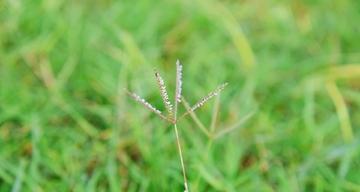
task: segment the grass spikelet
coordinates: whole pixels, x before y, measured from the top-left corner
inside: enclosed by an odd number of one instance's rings
[[[169,99],[168,93],[167,92],[165,83],[163,79],[160,75],[159,72],[155,71],[155,75],[160,91],[161,96],[163,100],[163,102],[168,113],[168,116],[172,118],[173,114],[173,107]]]
[[[179,60],[177,60],[176,65],[176,91],[175,102],[180,103],[181,101],[182,85],[182,66]]]
[[[191,107],[190,111],[188,111],[184,114],[181,116],[181,118],[186,116],[191,112],[193,112],[204,105],[205,104],[212,98],[220,93],[228,84],[229,83],[225,83],[223,84],[222,84],[215,89],[215,90],[211,92],[206,96],[199,101],[192,107]]]
[[[181,101],[182,93],[182,66],[179,60],[177,60],[176,63],[176,88],[175,92],[174,107],[174,121],[177,121],[177,119],[178,103],[182,102]]]
[[[153,112],[161,118],[165,120],[168,120],[162,113],[161,111],[157,109],[144,99],[142,98],[138,95],[127,90],[124,91],[135,101],[139,103],[145,107],[146,108]]]

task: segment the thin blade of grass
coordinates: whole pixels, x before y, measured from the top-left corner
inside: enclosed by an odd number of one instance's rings
[[[210,133],[213,134],[215,130],[216,123],[218,116],[220,105],[220,93],[217,97],[216,95],[214,107],[212,115],[212,119],[210,127]]]
[[[58,76],[57,75],[57,80],[56,85],[58,89],[63,89],[63,87],[65,87],[68,82],[69,79],[73,73],[78,63],[74,57],[70,57],[64,64],[64,65],[61,70]]]
[[[227,31],[235,46],[238,52],[241,57],[242,62],[247,70],[253,69],[256,65],[256,59],[249,40],[243,31],[239,23],[234,15],[224,4],[219,1],[209,1],[200,0],[196,1],[199,2],[201,7],[207,12],[209,17],[215,16],[215,21],[220,23]]]
[[[231,132],[238,128],[243,124],[251,117],[256,113],[254,112],[252,112],[248,114],[233,125],[220,131],[216,134],[215,134],[214,138],[217,139],[218,139]]]
[[[344,141],[348,143],[352,141],[353,141],[354,138],[350,119],[348,110],[346,105],[345,100],[334,81],[330,81],[326,83],[326,88],[328,92],[328,93],[332,100],[335,106],[338,116],[340,123],[341,130]]]
[[[52,69],[48,59],[42,60],[40,64],[38,70],[35,66],[36,61],[31,57],[30,56],[27,60],[29,65],[33,71],[37,76],[43,83],[44,86],[47,90],[51,96],[51,98],[56,106],[57,106],[66,113],[71,116],[83,131],[89,135],[93,137],[99,134],[98,133],[98,132],[94,126],[89,122],[78,112],[70,105],[63,98],[61,93],[58,89],[57,84],[58,86],[58,81],[55,76]]]
[[[26,166],[24,161],[20,161],[20,164],[18,168],[17,167],[16,179],[12,187],[12,188],[11,192],[18,192],[22,191],[23,182],[24,178],[23,179],[24,175],[24,170]]]
[[[356,64],[348,64],[331,68],[330,69],[328,73],[328,76],[336,80],[339,79],[344,79],[359,78],[360,76],[360,64],[358,63]]]
[[[200,164],[197,166],[197,170],[205,181],[205,182],[218,191],[226,191],[225,188],[223,180],[224,180],[223,175],[214,167],[207,166],[204,164]]]
[[[56,97],[58,98],[53,98],[54,102],[59,108],[60,109],[70,116],[79,126],[85,133],[92,137],[95,137],[99,135],[99,131],[79,112],[72,106],[65,101],[62,97]]]

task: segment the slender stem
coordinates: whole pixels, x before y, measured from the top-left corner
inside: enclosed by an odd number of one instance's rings
[[[175,122],[174,126],[176,137],[178,149],[179,154],[181,163],[183,176],[184,180],[184,184],[185,190],[184,192],[189,192],[188,188],[188,184],[186,174],[185,167],[183,159],[182,151],[180,142],[177,126]]]

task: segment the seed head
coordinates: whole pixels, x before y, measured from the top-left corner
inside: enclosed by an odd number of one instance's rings
[[[165,107],[168,113],[169,117],[171,117],[173,113],[173,107],[169,99],[169,97],[166,88],[165,83],[163,79],[157,71],[156,70],[155,75],[160,91],[161,96],[163,100]]]

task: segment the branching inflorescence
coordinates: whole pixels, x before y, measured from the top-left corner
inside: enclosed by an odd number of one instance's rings
[[[184,179],[184,184],[185,192],[189,192],[189,189],[186,174],[182,151],[179,134],[178,132],[177,125],[178,120],[186,116],[201,107],[206,103],[212,98],[220,93],[227,85],[227,82],[219,86],[213,91],[208,94],[208,95],[201,99],[192,107],[186,112],[178,118],[177,115],[178,109],[178,105],[182,100],[182,66],[179,60],[177,60],[176,65],[176,89],[175,91],[174,106],[170,101],[168,93],[166,87],[165,83],[159,72],[155,71],[155,75],[162,99],[167,112],[166,116],[159,110],[157,109],[147,101],[136,94],[126,90],[126,93],[134,100],[139,103],[152,112],[157,115],[162,119],[174,125],[174,128],[176,136],[178,150]]]

